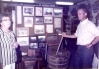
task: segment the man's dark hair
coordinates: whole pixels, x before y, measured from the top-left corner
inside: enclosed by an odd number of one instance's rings
[[[5,13],[1,13],[0,16],[0,24],[2,22],[2,18],[5,17],[9,17],[11,20],[11,18],[10,14]]]
[[[87,13],[87,18],[89,14],[88,13],[88,9],[86,5],[84,4],[80,4],[78,10],[81,9],[86,13]]]
[[[79,7],[79,9],[81,9],[86,13],[88,13],[87,6],[84,4],[80,4]]]

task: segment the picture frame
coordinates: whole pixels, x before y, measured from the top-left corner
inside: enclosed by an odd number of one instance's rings
[[[61,8],[54,8],[54,17],[63,17],[63,9]]]
[[[38,48],[38,43],[30,43],[29,46],[30,49],[33,49]]]
[[[37,24],[41,24],[41,26],[44,22],[44,21],[43,17],[35,17],[35,26]]]
[[[34,22],[34,18],[32,17],[24,17],[24,27],[33,27]]]
[[[22,24],[22,6],[17,6],[16,9],[17,7],[16,11],[17,9],[17,24]]]
[[[14,34],[16,34],[17,36],[16,29],[16,18],[15,14],[16,14],[15,10],[12,10],[12,15],[11,13],[12,17],[13,25],[12,23],[13,26],[12,27]],[[11,26],[10,25],[10,27],[11,27]]]
[[[41,7],[35,7],[35,16],[43,16],[43,8]]]
[[[54,18],[54,28],[61,28],[62,20],[61,18]]]
[[[53,18],[51,17],[44,17],[44,23],[53,23]]]
[[[17,41],[20,46],[28,46],[29,44],[29,37],[17,37]]]
[[[35,36],[31,36],[30,35],[29,40],[30,43],[37,42],[37,37]]]
[[[43,16],[53,16],[53,8],[45,7],[43,9]]]
[[[29,28],[22,27],[18,27],[20,28],[17,28],[17,36],[29,36]]]
[[[38,43],[38,47],[41,48],[45,48],[46,47],[46,43]]]
[[[38,42],[45,42],[46,41],[46,37],[44,36],[38,36]]]
[[[52,24],[47,24],[46,27],[46,32],[49,33],[53,33],[53,29],[54,29]]]
[[[34,16],[34,7],[28,6],[23,6],[23,16]]]
[[[45,32],[45,26],[43,25],[34,25],[34,34],[44,34]]]

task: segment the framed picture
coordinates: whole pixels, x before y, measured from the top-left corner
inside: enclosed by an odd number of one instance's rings
[[[43,15],[46,16],[53,16],[53,8],[49,8],[45,7],[43,9]]]
[[[53,23],[53,18],[51,17],[44,17],[44,23]]]
[[[17,28],[17,36],[29,36],[29,28],[25,28],[21,27],[22,28]]]
[[[54,18],[54,28],[61,28],[61,24],[62,24],[61,18]]]
[[[33,42],[37,42],[37,37],[35,36],[30,36],[29,38],[29,42],[32,43]]]
[[[35,25],[34,28],[34,33],[37,34],[44,34],[45,32],[45,26],[43,25]]]
[[[23,6],[23,16],[34,16],[34,7],[27,6]]]
[[[43,15],[43,11],[42,7],[35,7],[35,16],[42,16]]]
[[[46,24],[46,32],[49,33],[53,33],[53,25],[48,24],[47,26]]]
[[[13,26],[12,27],[14,34],[16,34],[16,15],[14,14],[16,14],[15,10],[12,10],[12,15],[11,13],[12,16],[13,25],[12,23]],[[11,26],[10,25],[10,27],[11,27]]]
[[[44,36],[38,36],[38,42],[45,42],[46,37]]]
[[[24,26],[27,27],[33,27],[33,23],[34,23],[33,17],[24,17]]]
[[[54,17],[62,17],[63,15],[63,9],[58,8],[54,8]]]
[[[44,23],[43,19],[44,21],[43,17],[35,17],[35,24],[43,24]]]
[[[62,29],[57,28],[56,30],[55,28],[55,33],[62,34]]]
[[[46,47],[46,43],[38,43],[38,47],[41,48],[45,48]]]
[[[38,48],[38,43],[30,43],[29,48],[31,49]]]
[[[20,46],[28,46],[29,44],[29,37],[17,37],[17,41]]]
[[[17,6],[17,24],[22,24],[22,6]]]

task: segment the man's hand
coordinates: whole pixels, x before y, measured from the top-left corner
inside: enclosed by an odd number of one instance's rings
[[[17,48],[18,47],[18,43],[16,41],[14,44],[14,48]]]
[[[90,48],[92,45],[93,44],[88,44],[86,45],[89,50]]]
[[[62,37],[66,37],[66,33],[63,32],[62,35]]]
[[[62,37],[71,38],[77,38],[77,36],[73,35],[75,34],[71,35],[67,35],[64,31],[62,34]]]

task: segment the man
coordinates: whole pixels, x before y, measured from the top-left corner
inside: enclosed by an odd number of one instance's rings
[[[9,29],[10,25],[11,27],[11,20],[9,16],[10,15],[5,14],[1,14],[0,17],[0,26],[1,24],[0,31],[0,64],[1,64],[3,69],[15,69],[15,63],[17,59],[16,56],[16,52],[15,47],[16,49],[18,45],[15,39],[15,37],[14,33],[10,30]]]
[[[88,20],[87,16],[87,12],[86,8],[79,8],[78,11],[78,17],[80,21],[80,23],[77,28],[76,33],[73,35],[67,35],[64,33],[62,33],[63,38],[64,37],[71,38],[77,38],[77,42],[78,48],[74,58],[75,58],[74,61],[74,68],[77,69],[83,68],[82,69],[92,68],[93,53],[93,47],[91,47],[99,41],[99,31],[96,27],[94,23],[89,20]]]

